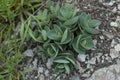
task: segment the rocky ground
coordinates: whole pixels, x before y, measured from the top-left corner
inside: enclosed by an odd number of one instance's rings
[[[52,65],[52,60],[50,59],[47,60],[46,63],[41,62],[41,60],[37,57],[35,57],[33,56],[34,52],[36,49],[30,49],[26,51],[25,52],[27,60],[23,62],[28,65],[23,68],[26,69],[30,69],[26,76],[26,80],[120,80],[120,0],[79,0],[66,0],[66,2],[71,3],[75,2],[79,12],[85,12],[90,14],[93,18],[98,19],[102,21],[102,24],[98,27],[96,28],[101,32],[100,34],[95,36],[94,39],[94,43],[95,47],[91,50],[89,51],[85,54],[79,54],[77,57],[77,63],[76,68],[72,74],[71,75],[63,74],[57,74],[53,73],[51,65]],[[65,0],[62,1],[65,2]]]

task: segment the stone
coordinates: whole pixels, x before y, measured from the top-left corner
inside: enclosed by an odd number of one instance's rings
[[[39,67],[38,70],[38,74],[41,73],[43,73],[44,69],[43,67]]]
[[[118,26],[117,22],[112,22],[111,21],[110,26],[118,27]]]
[[[29,49],[25,51],[24,54],[29,57],[33,57],[34,56],[33,51],[34,50]]]
[[[77,69],[79,73],[83,73],[84,71],[84,70],[81,66],[81,65],[77,60],[76,62],[76,66],[75,64],[76,71]]]
[[[106,32],[104,31],[103,33],[107,38],[112,39],[114,36],[112,33]]]
[[[118,12],[117,11],[117,8],[115,6],[112,11],[114,13]]]
[[[120,65],[116,64],[117,65],[112,65],[108,67],[102,68],[98,70],[95,71],[90,78],[84,79],[87,80],[120,80],[119,75],[120,77]],[[117,70],[117,71],[116,72],[116,70]]]
[[[46,67],[49,69],[51,69],[51,67],[53,63],[53,59],[48,59],[47,64],[46,62]]]
[[[80,76],[73,76],[72,75],[71,80],[80,80],[79,77]]]
[[[118,6],[118,10],[120,10],[120,4],[118,4],[117,8]]]
[[[94,46],[96,46],[97,42],[97,40],[93,40]]]
[[[45,76],[42,74],[39,76],[39,80],[45,80]]]
[[[80,76],[87,78],[88,77],[90,77],[91,73],[89,72],[85,73]]]
[[[49,76],[49,71],[47,70],[45,70],[45,76]]]
[[[112,59],[119,57],[120,53],[119,55],[119,52],[114,49],[110,49],[110,53],[109,53]]]
[[[96,58],[93,58],[87,61],[89,62],[86,63],[92,64],[96,64]]]
[[[35,60],[31,63],[33,63],[33,68],[36,69],[37,68],[37,64],[38,60],[36,57]]]
[[[120,44],[116,44],[118,45],[114,45],[116,46],[114,47],[116,51],[120,51]]]
[[[100,36],[100,39],[104,39],[104,36]]]
[[[113,39],[111,43],[111,47],[113,47],[117,44],[114,39]]]
[[[104,54],[102,53],[97,53],[96,60],[98,62],[102,61],[100,59],[100,57]]]
[[[116,1],[112,1],[108,3],[109,6],[113,6],[113,5],[115,2]]]
[[[77,59],[79,60],[77,61],[85,62],[86,60],[86,55],[84,54],[78,54]]]

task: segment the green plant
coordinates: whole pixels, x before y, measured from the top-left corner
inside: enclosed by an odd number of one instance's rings
[[[58,72],[64,72],[65,71],[69,74],[73,69],[76,63],[76,61],[74,57],[73,53],[68,51],[70,53],[62,53],[57,57],[54,59],[55,67],[55,71]]]
[[[15,17],[19,17],[21,15],[25,15],[25,17],[27,13],[25,12],[32,12],[33,13],[36,9],[37,8],[41,6],[41,0],[33,0],[35,1],[31,0],[0,0],[0,4],[1,2],[0,7],[0,20],[11,21],[9,22],[14,21]]]
[[[91,49],[94,47],[92,39],[92,36],[99,33],[100,32],[93,28],[100,25],[102,23],[98,20],[95,20],[90,17],[91,16],[85,13],[78,14],[76,8],[73,4],[70,4],[66,3],[62,6],[59,5],[59,1],[56,6],[55,3],[51,1],[46,4],[46,8],[41,11],[38,12],[35,16],[31,14],[29,15],[31,16],[27,33],[34,41],[39,43],[38,48],[39,46],[39,52],[40,57],[45,58],[49,58],[47,57],[53,58],[55,64],[53,66],[55,67],[55,71],[62,72],[66,71],[68,74],[73,70],[74,66],[76,63],[76,61],[74,57],[74,54],[78,53],[81,54],[87,52],[85,51]],[[36,21],[36,25],[35,26],[31,26],[32,21]]]
[[[22,71],[18,69],[19,65],[19,63],[24,55],[22,55],[20,51],[22,50],[19,45],[20,45],[19,40],[20,39],[16,36],[16,32],[12,30],[16,29],[15,28],[15,27],[14,23],[9,24],[11,25],[3,24],[1,22],[0,29],[0,48],[1,46],[0,51],[0,80],[13,80],[15,79],[20,80],[20,79],[22,75],[21,76]]]
[[[100,25],[102,23],[98,20],[92,20],[90,15],[85,14],[87,13],[82,13],[80,16],[80,24],[84,31],[90,34],[98,34],[100,32],[94,29],[95,27]]]
[[[24,41],[29,39],[28,31],[30,31],[29,27],[31,20],[29,14],[36,14],[36,12],[41,6],[42,0],[0,0],[0,32],[0,80],[26,80],[24,79],[25,73],[27,71],[23,71],[18,68],[24,66],[21,64],[20,66],[19,64],[24,56],[25,55],[21,54],[27,47],[24,47]],[[20,33],[19,31],[20,29]]]
[[[76,37],[75,38],[72,45],[74,49],[77,53],[85,53],[85,51],[93,48],[94,46],[93,42],[92,41],[92,37],[86,34],[81,34],[83,35],[79,35]]]
[[[53,26],[55,27],[51,30],[47,32],[47,35],[49,39],[53,40],[57,43],[61,44],[65,44],[69,43],[72,39],[73,34],[72,33],[70,30],[71,29],[64,28],[63,30],[61,26]]]

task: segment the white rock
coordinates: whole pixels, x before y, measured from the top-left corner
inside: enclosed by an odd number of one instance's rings
[[[84,70],[81,66],[81,65],[77,60],[76,62],[76,66],[75,64],[76,71],[77,69],[79,73],[83,73],[84,71]]]
[[[114,71],[113,72],[110,70],[106,71],[106,74],[110,74],[106,76],[106,80],[115,80],[115,73],[113,73]]]
[[[46,62],[46,67],[49,69],[51,69],[52,63],[53,65],[53,60],[52,59],[48,59],[47,64]]]
[[[94,45],[96,46],[97,42],[97,40],[93,40]]]
[[[119,55],[119,51],[117,51],[114,49],[110,49],[110,55],[112,59],[119,57],[120,53]]]
[[[97,53],[98,55],[97,54],[96,59],[99,63],[101,61],[100,58],[103,54],[104,53]]]
[[[117,11],[117,8],[115,6],[112,11],[114,13],[118,12]]]
[[[89,69],[92,68],[91,64],[88,63],[87,65],[87,69],[88,67]]]
[[[72,75],[71,80],[80,80],[79,77],[80,76],[73,76]]]
[[[35,60],[31,63],[33,63],[33,68],[36,69],[37,68],[37,64],[38,60],[36,57]]]
[[[89,71],[86,73],[82,74],[82,77],[87,77],[85,78],[90,77],[91,73],[90,75],[90,71]]]
[[[86,63],[92,64],[96,64],[96,58],[93,58],[87,61],[89,62]]]
[[[111,47],[115,47],[113,46],[117,44],[116,43],[114,39],[113,39],[111,43]]]
[[[84,54],[79,54],[77,57],[78,61],[84,62],[86,58],[86,55]]]
[[[43,73],[44,69],[43,67],[39,67],[38,70],[38,74],[41,73]]]
[[[117,16],[117,17],[116,21],[119,22],[120,20],[120,16]]]
[[[111,26],[118,27],[118,26],[117,22],[111,22],[110,24]]]
[[[120,11],[120,4],[117,5],[119,6],[117,6]]]
[[[114,45],[116,46],[114,47],[116,51],[120,51],[120,44],[116,44],[118,45]]]
[[[45,76],[49,76],[49,71],[47,70],[45,70]]]
[[[29,49],[25,51],[24,54],[29,57],[33,57],[34,55],[33,56],[33,51],[30,49]]]
[[[100,39],[104,39],[104,36],[100,36]]]
[[[39,76],[39,80],[45,80],[45,76],[42,74]]]
[[[110,1],[112,2],[108,3],[109,6],[111,6],[116,2],[114,1]]]
[[[120,71],[120,66],[116,64],[117,65],[112,65],[108,67],[104,68],[102,68],[94,72],[90,78],[84,80],[120,80],[120,78],[117,76],[120,76],[119,72],[120,74],[119,69]],[[116,71],[117,70],[119,71]]]

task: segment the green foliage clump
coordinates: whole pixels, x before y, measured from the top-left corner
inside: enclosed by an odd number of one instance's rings
[[[65,72],[70,73],[73,69],[76,63],[74,56],[76,53],[81,54],[85,53],[86,51],[92,49],[94,46],[92,39],[92,36],[99,33],[99,31],[94,28],[102,23],[98,20],[92,19],[91,16],[85,13],[78,14],[75,6],[72,4],[65,3],[63,6],[60,6],[59,2],[55,5],[56,4],[51,1],[50,1],[46,4],[46,8],[38,12],[35,16],[31,15],[31,22],[35,20],[36,24],[33,28],[33,26],[29,27],[28,32],[30,37],[37,42],[39,42],[39,55],[43,57],[48,57],[53,58],[54,61],[55,71],[62,72],[67,71]]]
[[[22,37],[20,40],[19,35],[19,30],[17,29],[23,28],[23,32],[27,33],[27,30],[24,31],[23,24],[24,24],[22,20],[24,20],[29,17],[28,13],[30,13],[32,14],[41,6],[42,0],[0,0],[0,22],[1,20],[0,25],[0,80],[26,80],[22,78],[24,77],[22,76],[25,76],[24,72],[18,68],[21,66],[24,66],[22,65],[19,66],[19,63],[22,59],[24,55],[20,53],[22,53],[24,49],[24,48],[23,44],[26,36],[20,36]],[[17,25],[20,23],[20,24],[18,27]],[[21,30],[20,32],[22,32]]]
[[[22,15],[26,16],[27,14],[27,12],[29,12],[33,13],[36,9],[37,7],[38,9],[41,5],[41,0],[0,0],[0,20],[9,21],[14,21],[15,17],[19,17],[19,19],[21,15]]]

